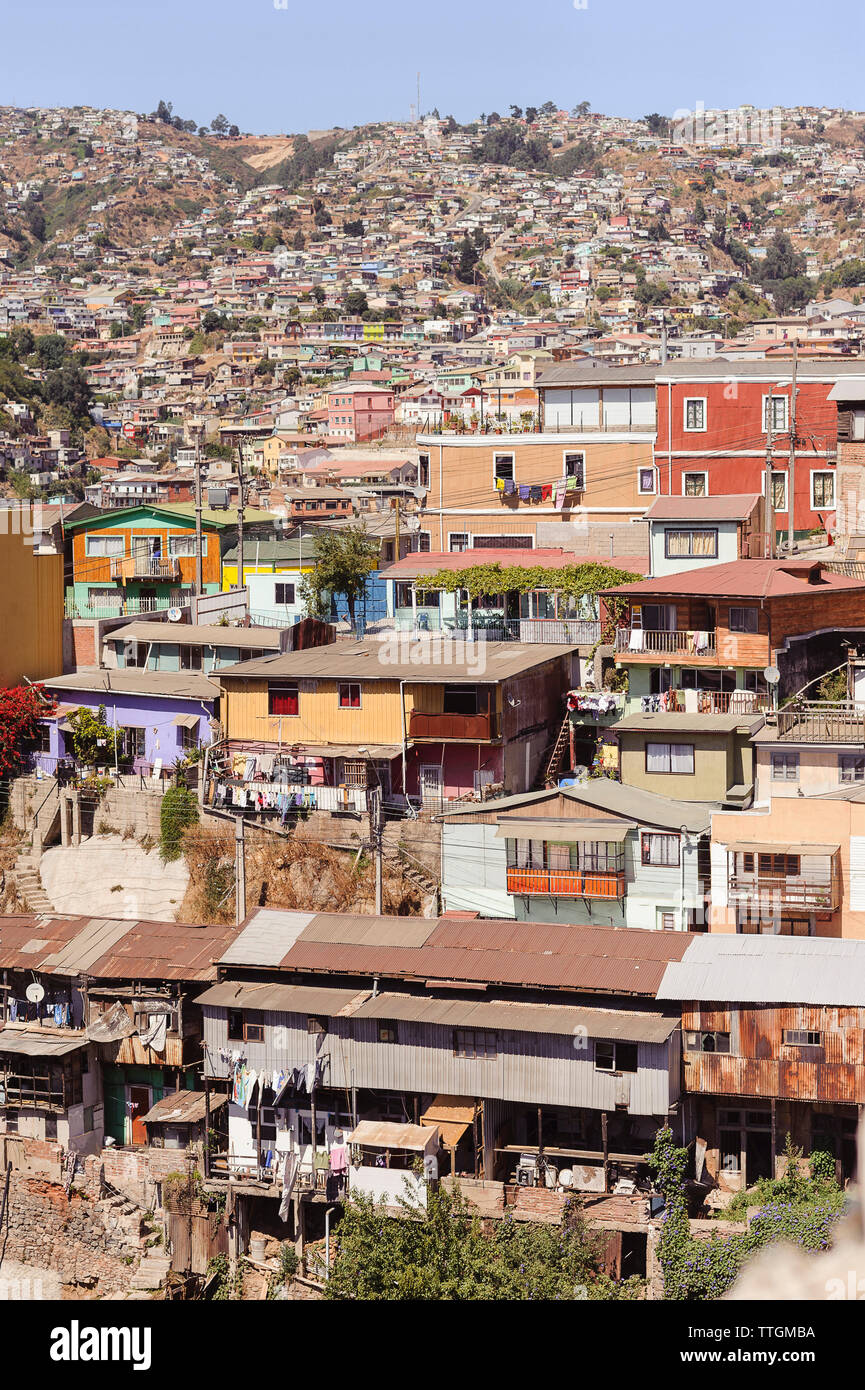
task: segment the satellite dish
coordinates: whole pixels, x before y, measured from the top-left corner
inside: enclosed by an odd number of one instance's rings
[[[175,623],[180,621],[182,617],[182,609],[175,607],[167,609],[167,620]]]
[[[763,672],[764,678],[769,685],[776,685],[780,680],[780,670],[775,666],[767,666]]]
[[[43,986],[37,982],[33,982],[27,986],[25,993],[28,1001],[35,1004],[41,1003],[44,998],[45,992]]]

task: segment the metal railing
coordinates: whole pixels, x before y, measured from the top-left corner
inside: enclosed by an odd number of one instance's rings
[[[514,894],[583,897],[595,899],[621,899],[625,894],[625,871],[579,870],[524,869],[507,867],[507,892]]]
[[[728,874],[728,890],[730,899],[738,903],[756,903],[808,910],[834,911],[840,906],[840,884],[837,864],[834,859],[824,874],[805,877],[791,877],[734,870]]]
[[[716,655],[715,631],[709,630],[683,630],[661,631],[629,627],[618,628],[616,635],[616,650],[634,655],[645,654],[679,654],[703,657]]]
[[[839,744],[852,744],[865,749],[865,706],[847,702],[797,702],[796,706],[779,709],[777,716],[778,739],[795,742]]]
[[[473,615],[470,622],[464,614],[457,619],[441,619],[438,615],[425,613],[421,616],[428,621],[412,625],[412,611],[407,608],[397,610],[395,621],[396,631],[421,635],[431,632],[438,632],[469,635],[489,641],[508,641],[593,646],[601,639],[601,621],[590,619],[542,619],[508,618],[494,614],[486,615]]]

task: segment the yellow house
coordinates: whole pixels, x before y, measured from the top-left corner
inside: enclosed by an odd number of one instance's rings
[[[0,688],[20,684],[24,678],[38,680],[61,674],[63,667],[63,619],[64,613],[63,554],[40,554],[34,549],[33,536],[21,533],[19,513],[13,515],[11,510],[0,513],[0,522],[5,528],[0,534],[0,629],[3,639],[0,643]],[[17,518],[19,530],[12,529]]]
[[[572,647],[548,644],[472,643],[432,637],[423,643],[394,632],[385,639],[333,644],[245,662],[220,672],[223,749],[229,760],[261,759],[269,777],[277,764],[286,786],[317,801],[313,789],[364,788],[378,783],[386,800],[416,799],[425,806],[479,792],[489,784],[517,792],[526,790],[534,779],[543,753],[562,721],[563,697],[571,681]],[[250,805],[244,796],[256,778],[244,775],[241,805]],[[267,786],[254,791],[267,801]]]

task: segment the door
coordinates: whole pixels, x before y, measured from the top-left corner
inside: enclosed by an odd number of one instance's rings
[[[144,1145],[147,1141],[146,1127],[143,1122],[143,1116],[147,1114],[151,1106],[151,1092],[149,1087],[143,1086],[130,1086],[128,1104],[131,1123],[131,1143]]]
[[[766,1131],[748,1130],[746,1134],[746,1185],[751,1186],[761,1178],[772,1178],[771,1133]]]
[[[436,805],[441,805],[443,789],[441,766],[437,765],[420,765],[420,785],[421,801],[423,806]]]

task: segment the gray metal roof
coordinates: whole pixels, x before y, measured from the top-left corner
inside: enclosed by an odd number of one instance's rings
[[[660,1043],[665,1041],[680,1023],[680,1018],[658,1014],[505,1001],[480,1001],[384,993],[365,1001],[355,1012],[354,1017],[414,1022],[456,1027],[496,1028],[505,1031],[578,1036],[577,1029],[583,1029],[591,1037]]]
[[[514,795],[479,803],[469,803],[465,807],[444,814],[436,819],[456,822],[461,815],[477,818],[487,816],[494,821],[501,811],[529,805],[560,796],[566,799],[592,806],[640,823],[678,829],[684,826],[690,833],[699,834],[709,829],[713,813],[721,810],[721,803],[685,803],[604,778],[594,778],[577,785],[543,789],[536,792]]]
[[[195,999],[196,1004],[219,1007],[280,1012],[318,1014],[329,1016],[338,1014],[355,1000],[364,1000],[370,995],[370,990],[341,989],[318,986],[244,983],[225,981],[212,986]]]
[[[33,1056],[61,1056],[80,1049],[87,1046],[88,1038],[82,1033],[77,1033],[70,1037],[33,1030],[29,1031],[6,1028],[0,1031],[0,1053]]]
[[[278,965],[316,914],[279,910],[260,909],[252,914],[247,924],[221,958],[221,964]]]
[[[634,713],[620,720],[613,726],[617,734],[623,732],[663,732],[671,734],[677,732],[731,733],[739,729],[749,731],[765,722],[762,715],[746,714],[706,714],[666,711]]]
[[[280,649],[282,629],[263,627],[236,627],[213,624],[190,624],[141,621],[132,622],[109,632],[105,640],[113,642],[131,640],[150,642],[221,647]]]
[[[77,672],[48,679],[43,682],[47,689],[92,692],[109,698],[111,694],[146,696],[157,698],[185,698],[212,701],[220,695],[219,682],[197,672],[154,672],[137,669],[110,670],[101,669],[93,672]]]
[[[770,1004],[791,1003],[833,1006],[865,1006],[865,942],[821,937],[805,938],[768,935],[706,935],[693,937],[681,961],[668,964],[656,995],[659,1000],[760,1003]]]
[[[380,638],[356,642],[342,642],[251,660],[221,669],[219,679],[304,677],[313,678],[388,680],[404,679],[412,683],[492,683],[516,676],[574,651],[575,645],[501,642],[467,643],[438,634],[409,641],[401,634],[389,633]]]

